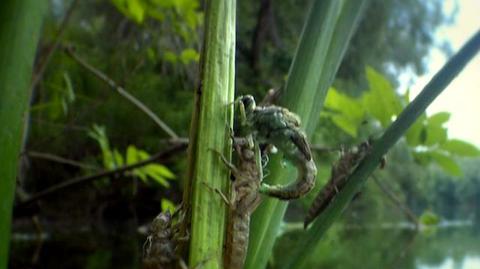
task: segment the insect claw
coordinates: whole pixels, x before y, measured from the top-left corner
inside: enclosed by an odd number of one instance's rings
[[[209,189],[209,190],[214,192],[220,195],[220,196],[227,206],[230,206],[231,204],[231,202],[226,198],[225,194],[222,193],[218,188],[214,188],[208,185],[206,182],[202,181],[202,184]]]

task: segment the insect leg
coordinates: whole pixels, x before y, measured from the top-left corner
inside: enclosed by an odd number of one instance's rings
[[[204,186],[208,188],[209,190],[214,192],[218,194],[225,203],[228,206],[232,206],[233,203],[230,201],[228,199],[225,194],[222,193],[218,188],[214,188],[210,186],[205,182],[202,182]]]
[[[218,151],[214,149],[209,149],[218,155],[223,162],[234,174],[238,174],[238,169],[231,163],[227,160],[223,154]]]

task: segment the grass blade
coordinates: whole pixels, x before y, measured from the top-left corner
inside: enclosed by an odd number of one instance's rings
[[[357,1],[341,1],[329,0],[327,1],[315,1],[310,10],[295,57],[290,70],[287,85],[282,97],[282,104],[300,116],[307,135],[311,135],[316,128],[325,96],[343,57],[345,51],[367,1],[363,0]],[[278,230],[288,203],[266,198],[253,215],[251,226],[252,231],[248,253],[246,268],[252,269],[265,267],[271,254]],[[267,168],[270,173],[268,181],[273,184],[281,184],[291,180],[296,173],[286,172],[281,164],[282,156],[276,156],[271,158]]]
[[[7,268],[12,206],[13,202],[16,177],[17,163],[19,156],[22,126],[22,118],[27,107],[32,68],[34,58],[39,36],[43,14],[46,9],[47,1],[29,0],[20,1],[14,0],[3,0],[0,4],[0,123],[0,195],[1,199],[0,214],[0,268]]]
[[[465,44],[457,54],[453,56],[425,87],[422,91],[404,110],[377,141],[375,141],[370,152],[354,171],[351,175],[345,186],[327,208],[314,223],[312,227],[298,240],[299,244],[295,246],[290,260],[286,262],[284,268],[308,268],[307,262],[310,258],[308,250],[314,249],[321,238],[331,225],[340,215],[354,196],[365,182],[368,177],[378,166],[382,157],[403,135],[415,121],[458,74],[480,49],[480,30]]]

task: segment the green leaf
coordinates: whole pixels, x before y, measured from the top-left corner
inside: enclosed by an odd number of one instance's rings
[[[154,9],[148,9],[148,16],[152,17],[152,18],[157,20],[161,22],[165,20],[166,16],[164,11],[162,9],[156,8]]]
[[[402,108],[399,96],[395,92],[389,81],[383,76],[370,67],[366,67],[366,74],[370,89],[361,97],[365,106],[365,109],[385,127],[392,122],[393,117],[399,114]]]
[[[439,224],[440,220],[440,217],[431,211],[429,210],[427,210],[423,212],[419,219],[419,222],[424,225],[429,226],[435,225]]]
[[[163,198],[161,200],[161,208],[162,212],[166,212],[168,211],[173,215],[176,209],[176,208],[175,204],[171,201],[167,199]]]
[[[132,145],[129,145],[127,149],[126,156],[126,164],[129,165],[133,164],[137,162],[138,162],[138,156],[136,147]]]
[[[132,171],[133,175],[134,175],[140,178],[144,183],[148,183],[148,178],[147,174],[143,169],[137,168]]]
[[[112,152],[111,151],[108,139],[106,133],[105,127],[103,126],[98,125],[94,124],[93,126],[87,133],[90,137],[97,141],[97,142],[100,146],[102,152],[103,162],[103,166],[108,169],[110,169],[115,168],[114,161],[114,157]]]
[[[143,150],[137,149],[137,156],[139,161],[146,160],[146,159],[150,158],[150,154]]]
[[[441,126],[448,121],[450,117],[450,113],[446,112],[439,112],[429,117],[428,120],[427,119],[429,125]]]
[[[441,152],[437,151],[433,151],[429,153],[432,158],[444,171],[453,176],[462,176],[463,174],[460,167],[454,159],[453,159],[449,156]]]
[[[152,48],[150,48],[152,47],[148,48],[146,52],[147,56],[148,59],[153,62],[156,62],[156,51]]]
[[[427,114],[423,113],[408,130],[405,136],[407,141],[408,145],[412,147],[417,146],[424,143],[425,139],[422,139],[422,132],[424,128],[424,122],[426,119],[426,115]]]
[[[143,22],[145,18],[145,13],[146,11],[144,6],[141,0],[112,0],[112,2],[117,9],[121,12],[127,17],[131,19],[135,22],[139,24],[143,23]]]
[[[165,166],[160,164],[150,164],[146,166],[145,165],[145,169],[149,171],[149,173],[156,174],[168,179],[175,179],[175,175]]]
[[[72,83],[70,77],[67,72],[64,72],[63,75],[64,80],[65,84],[65,90],[66,94],[65,99],[69,102],[73,102],[75,99],[75,95]]]
[[[356,137],[357,137],[358,128],[359,124],[356,124],[348,118],[343,115],[333,115],[331,118],[333,123],[338,127],[348,134],[355,138]]]
[[[177,58],[178,58],[176,54],[170,51],[166,51],[165,53],[164,51],[163,58],[164,60],[173,64],[175,64],[177,62]]]
[[[426,133],[426,139],[423,143],[427,146],[431,146],[444,143],[447,139],[447,129],[441,126],[428,124],[424,130]]]
[[[196,50],[189,48],[190,49],[186,49],[181,52],[180,59],[183,64],[188,64],[191,62],[198,62],[200,57],[198,52]]]
[[[456,139],[450,139],[440,145],[440,148],[447,151],[452,154],[464,157],[472,157],[479,156],[480,154],[480,150],[473,145],[465,141]]]
[[[416,162],[421,165],[424,166],[428,165],[432,160],[432,158],[430,154],[430,152],[412,152],[412,154]]]
[[[165,187],[165,188],[169,188],[170,187],[170,183],[163,177],[155,173],[151,173],[146,171],[147,170],[143,170],[148,177],[149,178],[153,180],[159,184]]]
[[[158,183],[168,188],[170,184],[167,179],[174,179],[175,175],[166,167],[160,164],[149,164],[143,167],[135,169],[131,172],[136,176],[137,176],[143,181],[147,183],[148,179],[152,179]],[[126,152],[126,164],[133,164],[147,159],[151,156],[147,152],[139,149],[132,145],[129,145]],[[117,158],[119,157],[115,155]]]
[[[111,168],[116,168],[124,165],[124,161],[122,156],[119,151],[115,149],[113,152],[113,156],[111,166]]]
[[[166,167],[162,165],[158,164],[150,164],[140,169],[150,178],[167,188],[170,188],[170,183],[166,180],[169,179],[174,179],[175,175]]]
[[[358,126],[360,126],[363,120],[365,115],[365,111],[362,105],[361,101],[357,100],[339,92],[335,89],[331,88],[328,92],[325,102],[325,107],[328,112],[323,112],[324,115],[331,118],[332,122],[345,132],[353,137],[357,137]]]

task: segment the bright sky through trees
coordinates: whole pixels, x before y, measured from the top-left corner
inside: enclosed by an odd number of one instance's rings
[[[449,137],[462,139],[470,142],[480,147],[480,55],[477,55],[439,97],[434,102],[426,111],[430,115],[442,111],[446,111],[451,113],[451,117],[447,125],[449,132]],[[439,40],[445,40],[449,41],[454,52],[458,51],[459,49],[476,31],[480,30],[480,1],[476,0],[458,0],[459,11],[455,21],[453,24],[439,29],[436,34]],[[434,49],[431,53],[427,73],[415,80],[411,88],[412,97],[418,94],[435,73],[446,63],[447,57],[438,49]],[[446,1],[447,9],[452,6],[453,0]]]

